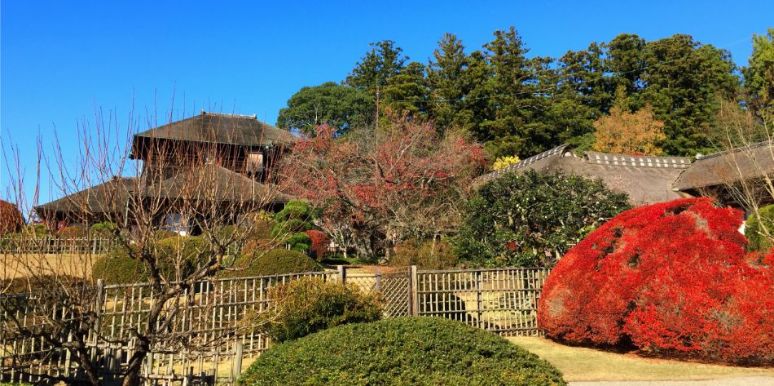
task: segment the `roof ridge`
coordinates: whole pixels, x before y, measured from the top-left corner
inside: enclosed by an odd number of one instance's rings
[[[215,112],[209,112],[202,109],[200,115],[212,115],[230,117],[245,118],[249,118],[258,120],[257,118],[257,114],[248,115],[240,114],[229,113]]]
[[[707,155],[702,156],[696,160],[700,160],[709,159],[718,157],[735,152],[745,150],[750,150],[755,149],[761,147],[774,145],[774,140],[766,140],[746,145],[720,151]]]

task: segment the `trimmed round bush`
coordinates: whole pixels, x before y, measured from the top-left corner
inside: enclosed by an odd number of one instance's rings
[[[262,276],[309,272],[318,272],[323,270],[323,267],[317,262],[305,254],[297,251],[282,249],[274,249],[264,253],[256,252],[255,255],[243,255],[234,262],[233,269],[221,272],[221,277]]]
[[[119,246],[114,248],[108,253],[102,256],[95,261],[92,268],[92,277],[95,279],[101,279],[107,284],[127,284],[147,281],[148,277],[146,268],[142,262],[129,256],[128,251],[123,247]]]
[[[753,213],[748,219],[745,226],[745,234],[749,242],[748,249],[755,251],[765,251],[774,246],[774,205],[769,205],[759,209],[757,214]]]
[[[327,282],[319,278],[302,278],[272,288],[269,293],[269,297],[276,305],[265,312],[260,313],[257,319],[260,329],[276,342],[281,342],[299,338],[321,330],[345,324],[380,320],[382,310],[377,296],[365,294],[357,285],[343,285],[338,282]],[[248,323],[252,322],[252,317],[248,316]]]
[[[350,324],[333,328],[273,347],[262,354],[240,378],[240,385],[251,385],[427,385],[565,385],[560,372],[544,360],[496,335],[456,322],[437,318],[416,317],[389,319],[371,323]]]
[[[198,236],[176,236],[159,240],[156,245],[161,271],[166,277],[171,280],[177,279],[178,267],[181,278],[184,278],[192,274],[204,262],[200,260],[208,259],[208,255],[202,253],[208,251],[203,238]]]
[[[774,255],[745,254],[746,240],[738,231],[743,216],[737,209],[717,207],[709,198],[679,200],[640,207],[622,213],[597,229],[560,259],[543,286],[538,311],[538,323],[548,337],[573,344],[635,348],[647,354],[746,364],[774,364],[774,299],[771,295],[774,291]]]

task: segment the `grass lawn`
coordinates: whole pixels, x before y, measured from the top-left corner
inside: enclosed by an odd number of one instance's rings
[[[540,337],[509,337],[507,339],[547,360],[559,369],[563,373],[565,381],[630,381],[687,380],[714,379],[733,377],[744,377],[763,376],[774,377],[774,368],[752,368],[705,364],[701,363],[672,360],[644,358],[631,353],[620,354],[587,348],[565,346]]]

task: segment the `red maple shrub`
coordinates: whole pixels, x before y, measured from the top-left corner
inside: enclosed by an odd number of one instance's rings
[[[679,200],[640,207],[623,212],[593,232],[566,254],[551,272],[542,290],[537,321],[548,337],[572,344],[603,346],[635,347],[643,353],[747,364],[774,364],[774,272],[774,250],[767,255],[745,253],[746,239],[738,231],[743,216],[736,209],[717,207],[709,198]]]
[[[329,238],[324,232],[317,230],[308,230],[305,232],[311,241],[310,251],[315,259],[321,262],[326,256],[330,242]]]
[[[5,201],[0,200],[0,235],[16,232],[21,228],[24,223],[24,220],[20,211],[15,205]]]

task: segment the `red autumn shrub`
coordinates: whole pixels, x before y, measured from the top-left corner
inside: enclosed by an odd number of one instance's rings
[[[14,205],[8,202],[0,200],[0,235],[16,232],[21,228],[24,223],[22,215],[18,208]]]
[[[306,233],[311,241],[311,245],[310,250],[314,258],[319,261],[323,260],[327,254],[330,241],[328,237],[324,232],[317,230],[307,230]]]
[[[746,239],[738,231],[743,216],[736,209],[716,207],[709,198],[679,200],[640,207],[623,212],[593,232],[571,250],[560,260],[547,279],[542,291],[538,314],[538,323],[550,338],[570,343],[603,346],[633,346],[645,353],[749,364],[774,364],[774,251],[766,256],[745,254]]]

